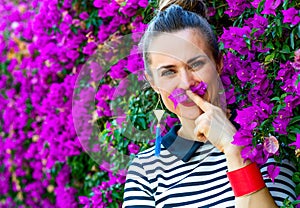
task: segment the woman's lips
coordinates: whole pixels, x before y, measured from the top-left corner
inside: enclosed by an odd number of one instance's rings
[[[196,105],[192,100],[188,99],[189,100],[179,103],[182,105],[188,107],[195,106]]]

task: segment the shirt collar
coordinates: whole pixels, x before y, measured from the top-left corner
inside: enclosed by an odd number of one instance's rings
[[[174,155],[176,156],[183,161],[186,162],[190,160],[195,152],[196,152],[198,148],[204,144],[205,143],[201,142],[185,139],[177,135],[177,132],[181,126],[182,125],[174,125],[167,134],[163,136],[162,141],[163,146],[170,152]]]
[[[180,129],[181,125],[174,125],[167,134],[162,137],[162,143],[165,148],[180,159],[185,162],[189,161],[197,150],[200,147],[205,143],[186,139],[185,139],[177,135],[177,131]],[[238,129],[241,127],[233,120],[236,118],[237,114],[236,110],[233,110],[229,119],[236,129]]]

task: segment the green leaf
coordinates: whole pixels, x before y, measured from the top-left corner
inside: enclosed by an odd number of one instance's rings
[[[290,41],[291,47],[294,51],[295,47],[294,38],[295,38],[294,31],[296,28],[290,33]]]
[[[300,183],[298,184],[297,184],[295,189],[296,193],[296,195],[299,195],[300,193]]]
[[[296,88],[299,84],[300,80],[300,74],[298,74],[298,77],[295,83]]]
[[[274,52],[270,54],[265,57],[265,62],[268,63],[272,62],[275,56],[275,53]]]
[[[280,52],[285,53],[291,53],[289,46],[285,44]]]
[[[270,100],[273,101],[280,101],[280,98],[278,97],[274,97]]]
[[[265,2],[265,0],[262,0],[259,4],[257,8],[257,12],[260,13],[263,8],[263,6]]]
[[[284,1],[283,6],[284,10],[288,10],[287,9],[289,2],[290,1]]]
[[[293,117],[289,123],[289,124],[293,124],[299,122],[300,122],[300,116],[297,116]]]
[[[274,45],[273,45],[272,41],[269,41],[266,46],[267,48],[274,49]]]
[[[222,17],[223,13],[223,8],[221,8],[217,10],[218,14],[218,16]]]
[[[300,200],[296,200],[291,203],[294,205],[300,204]]]
[[[300,172],[295,172],[292,177],[292,180],[296,183],[300,183]]]

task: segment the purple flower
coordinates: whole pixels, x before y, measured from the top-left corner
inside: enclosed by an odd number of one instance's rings
[[[83,12],[79,15],[80,19],[85,20],[89,18],[89,14],[87,12]]]
[[[288,145],[290,146],[294,146],[297,148],[295,149],[300,149],[300,134],[297,134],[296,137],[296,141]]]
[[[133,143],[130,143],[128,146],[128,150],[130,154],[137,154],[139,152],[140,146]]]
[[[6,86],[7,80],[7,76],[5,75],[1,75],[0,78],[0,89],[4,89]]]
[[[267,173],[268,171],[267,177],[271,179],[274,184],[274,182],[275,178],[279,175],[280,169],[280,167],[272,165],[269,165],[267,168]]]
[[[233,120],[242,126],[245,127],[249,127],[251,123],[255,120],[256,116],[255,114],[256,108],[254,106],[250,106],[250,107],[245,108],[241,110],[237,110],[237,117]],[[253,130],[252,128],[251,130]]]
[[[287,135],[287,133],[286,129],[288,125],[292,115],[290,112],[284,109],[281,109],[280,111],[279,109],[278,116],[274,119],[273,123],[272,123],[275,129],[275,133],[276,132],[280,134]]]
[[[124,14],[129,17],[131,17],[135,15],[138,8],[138,5],[132,2],[128,1],[127,1],[126,5],[120,8],[122,9],[120,11]]]
[[[91,62],[89,66],[91,70],[91,80],[96,82],[96,83],[100,81],[103,77],[105,73],[102,67],[96,62]]]
[[[125,71],[125,67],[127,63],[127,61],[122,59],[123,60],[118,61],[118,63],[112,66],[110,71],[109,74],[113,79],[122,79],[126,77],[127,76],[127,72]]]
[[[92,55],[97,47],[96,43],[94,42],[89,42],[83,49],[83,53],[88,55]]]
[[[138,3],[138,5],[142,8],[146,8],[149,2],[148,0],[139,0]]]
[[[255,0],[251,2],[251,5],[255,8],[257,9],[259,4],[261,1],[262,0]]]
[[[94,0],[93,5],[95,6],[93,7],[100,8],[101,8],[107,5],[108,4],[108,0]]]
[[[281,0],[266,0],[264,6],[264,10],[260,13],[263,14],[271,14],[275,16],[276,16],[276,15],[275,11],[280,4],[281,4]]]
[[[211,17],[215,15],[216,13],[216,9],[213,7],[208,7],[207,10],[208,10],[207,13],[209,17]]]
[[[224,47],[230,49],[228,48],[233,49],[242,54],[243,55],[247,55],[249,51],[249,50],[245,41],[245,38],[250,38],[251,30],[249,26],[245,26],[241,28],[237,27],[229,27],[229,29],[227,31],[224,27],[224,32],[221,37],[220,40],[224,43]]]
[[[178,118],[174,118],[169,116],[167,116],[166,121],[167,126],[171,127],[176,123],[180,120]]]
[[[114,176],[112,172],[110,172],[108,173],[109,177],[109,181],[107,183],[109,187],[110,187],[116,184],[117,182],[117,177],[115,175]]]
[[[225,92],[226,96],[227,105],[228,104],[232,104],[236,102],[235,91],[234,93],[234,88],[231,88],[231,89]]]
[[[247,0],[238,0],[240,1],[232,0],[226,0],[228,4],[229,7],[227,11],[225,11],[225,15],[226,14],[230,17],[235,17],[243,13],[246,8],[250,8],[250,2],[249,4]]]
[[[131,54],[128,58],[127,63],[127,67],[125,68],[129,69],[127,70],[134,74],[138,74],[139,72],[143,72],[144,70],[144,61],[143,63],[142,58],[140,54],[133,54],[135,50],[131,50]]]
[[[300,204],[299,202],[296,206],[296,208],[300,208]],[[300,200],[300,195],[298,195],[297,200]]]
[[[103,161],[101,165],[99,167],[102,171],[109,172],[113,172],[111,171],[112,165],[111,164],[105,161]]]
[[[80,55],[78,51],[76,50],[71,50],[67,52],[66,55],[69,59],[71,59],[72,62],[74,62],[79,56]]]
[[[193,92],[199,95],[199,96],[203,96],[206,92],[207,88],[207,84],[206,83],[201,81],[198,85],[194,86],[193,86],[190,88],[192,92]]]
[[[247,146],[243,148],[241,152],[241,155],[243,159],[244,157],[244,161],[248,159],[252,161],[253,163],[255,160],[255,158],[258,153],[256,148],[252,146]]]
[[[283,21],[283,23],[291,23],[292,25],[296,25],[300,22],[299,11],[294,8],[290,8],[286,10],[282,10],[283,16],[284,16]]]
[[[109,105],[105,100],[101,99],[99,100],[98,101],[98,102],[96,106],[97,108],[97,113],[99,117],[103,117],[103,116],[105,117],[112,116],[112,112]]]
[[[79,204],[88,205],[89,205],[90,201],[89,203],[89,198],[85,196],[80,196],[78,197],[79,201]]]
[[[182,102],[184,102],[188,100],[188,96],[186,94],[184,89],[180,88],[176,88],[168,97],[174,104],[175,110],[177,106],[177,105]]]
[[[252,28],[255,28],[260,29],[253,34],[257,37],[261,35],[265,32],[265,28],[267,27],[268,23],[268,19],[259,15],[255,13],[254,17],[252,18],[248,18],[250,19],[245,20],[245,23]]]
[[[238,131],[237,131],[235,135],[234,134],[232,144],[238,145],[239,146],[246,146],[252,144],[252,140],[253,136],[251,132],[251,131],[244,130],[240,130]]]
[[[98,13],[98,16],[102,18],[112,17],[116,17],[114,16],[118,15],[118,11],[120,7],[120,6],[116,1],[112,1],[109,3],[106,2],[106,5],[101,8]]]
[[[189,99],[187,95],[186,94],[185,90],[180,88],[178,88],[174,90],[173,91],[168,97],[174,104],[175,110],[177,106],[180,103],[187,101]],[[201,81],[198,85],[190,87],[191,91],[199,95],[199,96],[203,96],[206,92],[207,88],[207,84],[205,82]]]
[[[122,169],[118,171],[117,176],[117,182],[121,184],[124,184],[126,180],[127,170],[123,169]]]
[[[300,105],[300,98],[299,96],[287,95],[284,100],[286,104],[286,105],[285,109],[291,113],[292,114],[294,108],[295,108]]]

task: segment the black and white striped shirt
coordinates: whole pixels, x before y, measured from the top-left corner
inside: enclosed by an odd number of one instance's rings
[[[193,208],[200,207],[216,207],[221,208],[230,207],[234,207],[234,195],[226,174],[227,167],[225,155],[208,142],[204,143],[187,140],[176,135],[180,126],[174,126],[163,138],[161,148],[161,152],[159,157],[154,156],[154,147],[140,153],[136,157],[132,162],[128,171],[125,186],[123,208],[133,208],[162,207],[166,208],[185,207]],[[268,178],[264,177],[265,182],[277,205],[281,206],[285,198],[289,197],[292,201],[296,199],[294,190],[295,186],[291,179],[294,169],[292,165],[286,163],[281,166],[280,175],[276,178],[274,183]],[[274,162],[270,159],[268,163],[261,167],[261,171],[263,176],[267,175],[267,165]]]

